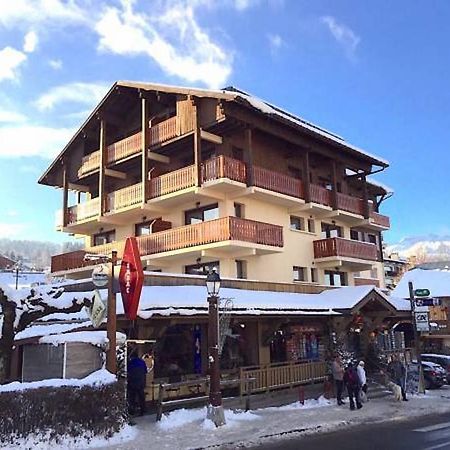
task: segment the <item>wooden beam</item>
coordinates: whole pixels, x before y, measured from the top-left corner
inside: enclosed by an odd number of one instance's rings
[[[334,158],[331,162],[332,174],[332,190],[331,194],[332,198],[332,206],[334,210],[338,210],[337,181],[337,174],[336,161]]]
[[[202,170],[201,147],[201,133],[199,113],[199,99],[194,104],[194,143],[193,147],[194,153],[194,160],[196,179],[196,186],[200,187],[202,183]]]
[[[150,186],[149,178],[150,174],[149,170],[148,155],[152,152],[147,152],[149,145],[149,114],[148,101],[145,95],[141,95],[141,164],[142,197],[141,203],[144,205],[150,196],[149,190]]]
[[[205,140],[212,143],[217,144],[219,145],[223,143],[223,141],[222,136],[217,135],[206,131],[202,129],[201,129],[200,133],[201,139]]]
[[[363,212],[364,218],[368,219],[370,216],[368,197],[368,193],[366,176],[364,173],[361,177],[361,179],[363,186]]]
[[[102,118],[100,121],[100,139],[99,137],[100,145],[100,157],[99,180],[99,200],[100,198],[99,207],[99,218],[103,215],[106,209],[106,203],[105,180],[105,171],[107,163],[107,158],[106,135],[106,121]]]
[[[63,224],[63,228],[67,226],[68,220],[68,182],[67,169],[67,165],[65,161],[63,163],[63,174],[62,172],[63,180]]]
[[[127,174],[126,173],[111,169],[107,168],[105,168],[105,172],[104,170],[105,176],[121,179],[124,180],[127,178]]]
[[[303,182],[304,190],[305,202],[310,204],[311,200],[311,191],[310,170],[309,155],[309,151],[307,150],[304,155],[303,164]]]
[[[148,155],[147,153],[148,159],[163,163],[165,163],[169,164],[170,162],[170,158],[164,155],[159,154],[155,152],[148,150]]]
[[[92,189],[88,186],[72,183],[69,182],[68,185],[68,189],[71,190],[79,192],[90,192],[90,189]]]
[[[253,186],[253,132],[251,127],[247,127],[245,130],[245,149],[244,156],[246,164],[246,169],[247,181],[246,179],[247,186]]]

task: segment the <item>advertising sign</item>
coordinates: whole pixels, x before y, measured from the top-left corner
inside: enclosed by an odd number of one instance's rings
[[[137,319],[137,314],[144,277],[137,241],[135,237],[128,237],[126,240],[119,276],[119,283],[125,314],[128,319],[133,320]]]
[[[104,287],[108,284],[109,272],[108,266],[106,264],[102,264],[97,266],[93,269],[92,276],[92,281],[95,286],[99,288]]]
[[[429,319],[428,312],[415,312],[415,317],[416,327],[417,331],[422,332],[429,332],[430,327],[429,326]]]
[[[106,314],[106,307],[101,298],[99,291],[95,289],[94,294],[94,298],[92,304],[90,308],[86,308],[89,316],[94,327],[97,328],[100,326]]]

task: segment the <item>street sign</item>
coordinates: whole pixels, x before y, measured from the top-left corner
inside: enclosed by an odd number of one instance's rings
[[[100,264],[93,269],[92,276],[92,281],[95,286],[101,288],[99,287],[104,287],[108,284],[109,274],[109,270],[107,265],[105,264]]]
[[[415,312],[415,316],[416,330],[418,331],[425,332],[429,332],[430,329],[429,322],[428,312]]]
[[[106,307],[101,298],[99,291],[95,289],[94,294],[94,298],[91,307],[86,309],[93,325],[96,329],[100,326],[106,314]]]
[[[137,313],[144,277],[137,241],[135,237],[128,237],[126,241],[119,274],[119,282],[125,314],[128,319],[135,320],[137,316]]]
[[[418,297],[429,297],[430,295],[430,290],[428,289],[415,289],[414,291],[414,295]]]
[[[416,306],[420,307],[423,306],[437,306],[441,305],[441,300],[438,298],[417,298],[419,299],[415,299]]]

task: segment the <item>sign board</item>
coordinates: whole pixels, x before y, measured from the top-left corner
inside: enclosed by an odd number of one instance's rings
[[[415,299],[416,306],[437,306],[441,305],[441,300],[437,298],[417,298],[419,299]]]
[[[420,377],[419,370],[419,365],[416,363],[411,363],[407,365],[406,370],[405,391],[411,394],[418,394],[419,390],[419,381]]]
[[[94,294],[94,298],[91,307],[86,309],[93,325],[97,329],[101,324],[106,315],[106,307],[104,303],[101,298],[99,291],[95,289]]]
[[[414,295],[418,297],[428,297],[430,296],[430,292],[429,289],[415,289],[414,291]]]
[[[137,313],[144,277],[137,241],[135,237],[128,237],[126,241],[119,274],[119,285],[126,317],[131,320],[135,320],[137,316]]]
[[[101,287],[105,287],[108,283],[109,277],[109,270],[107,265],[106,264],[102,264],[97,266],[93,269],[92,276],[92,281],[95,286],[99,288]]]
[[[415,312],[415,317],[416,327],[417,331],[428,332],[429,332],[430,327],[429,326],[429,319],[428,312]]]

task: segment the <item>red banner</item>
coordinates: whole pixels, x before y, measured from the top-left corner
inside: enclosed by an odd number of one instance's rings
[[[128,319],[133,320],[137,319],[137,314],[142,287],[143,286],[144,276],[137,241],[135,237],[128,237],[126,240],[119,276],[119,282],[125,314]]]

